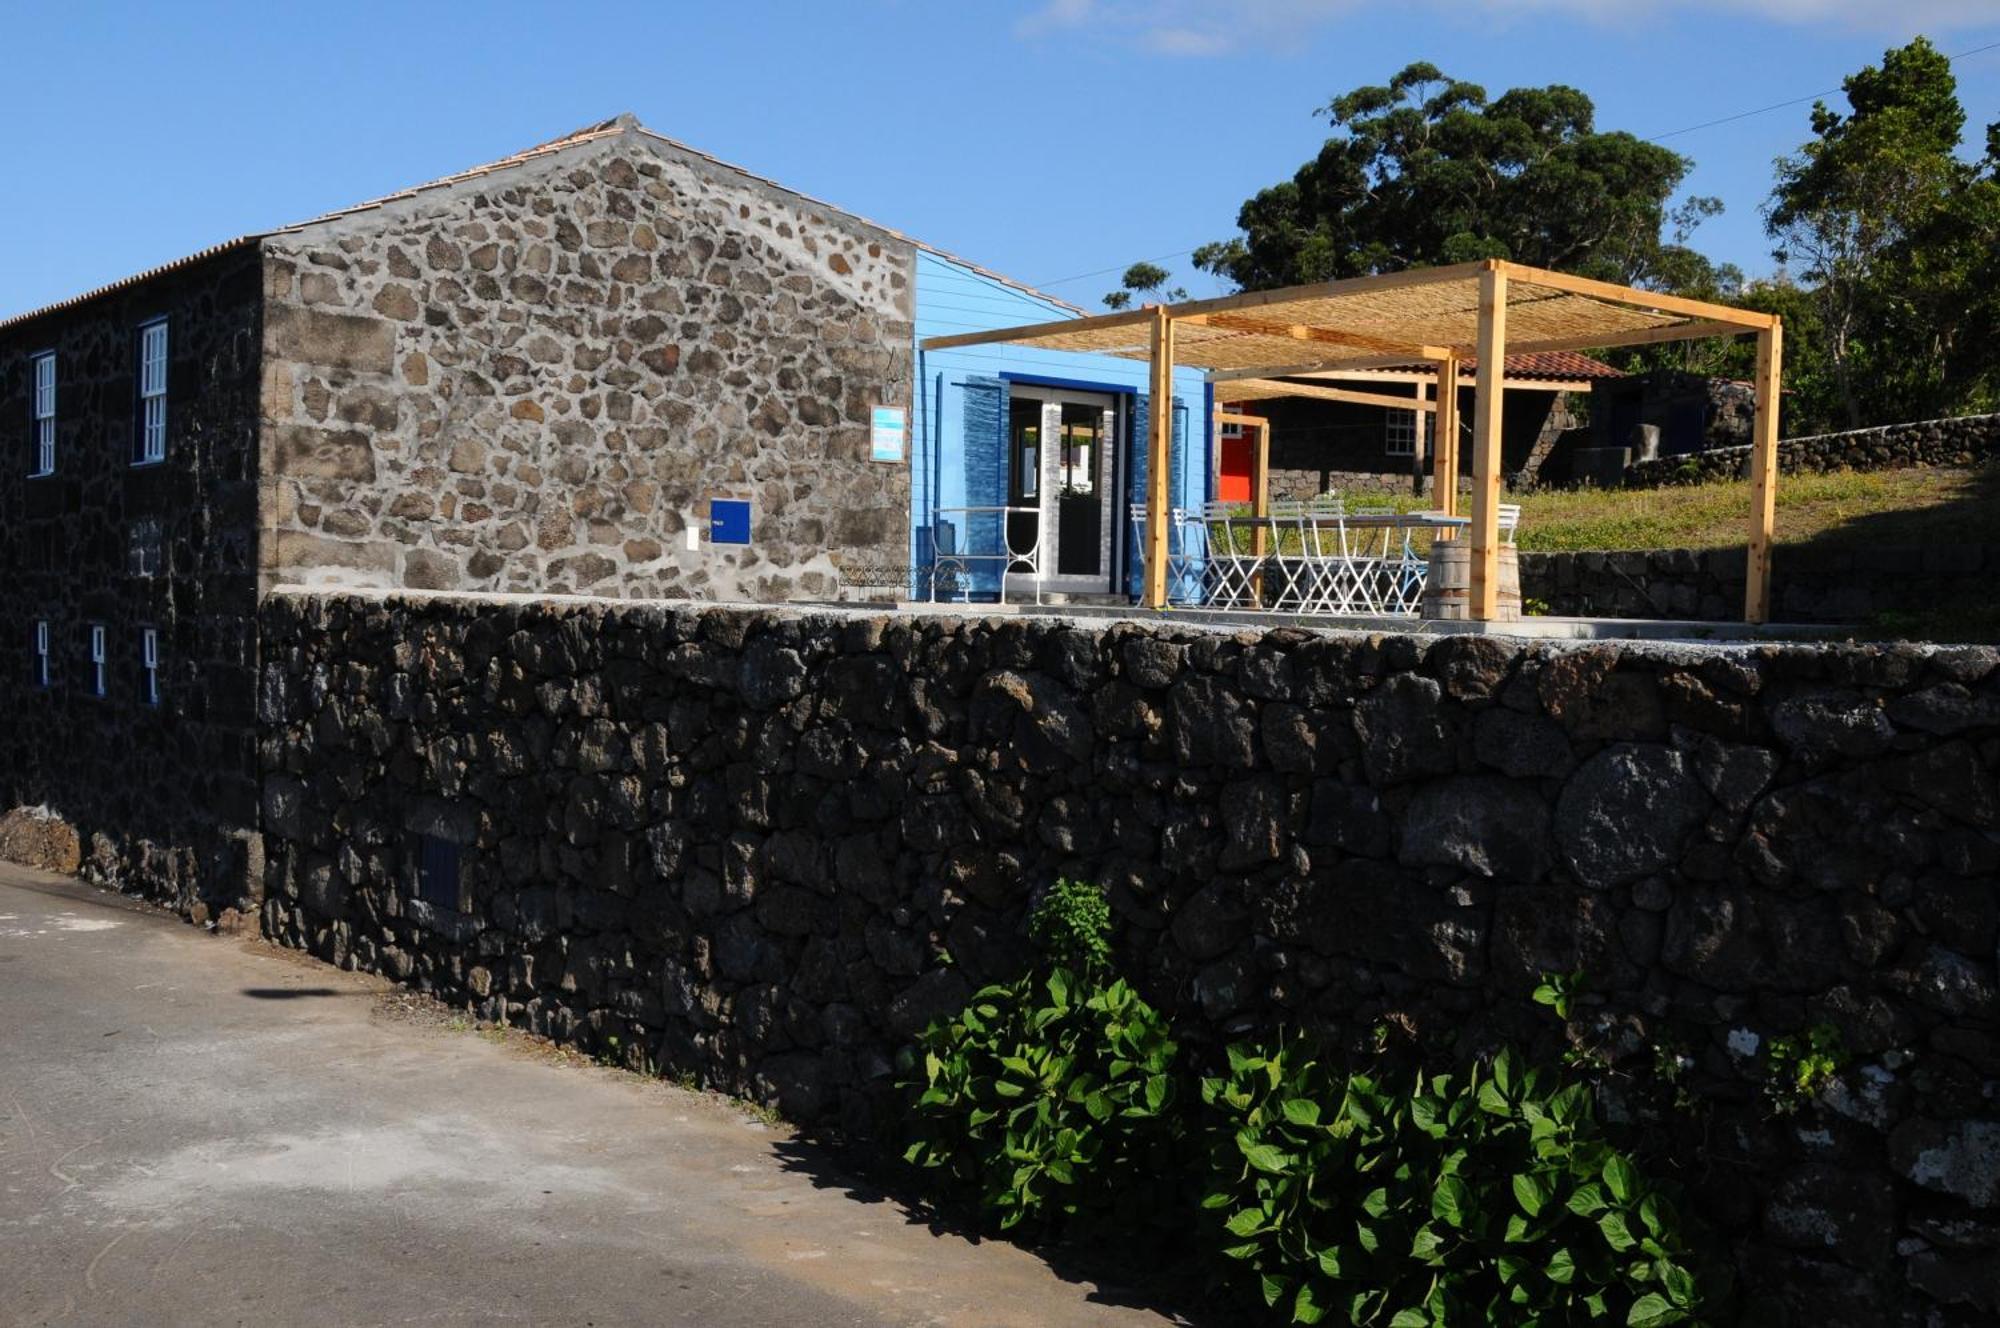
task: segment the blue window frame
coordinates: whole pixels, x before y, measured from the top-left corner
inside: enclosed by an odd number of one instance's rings
[[[45,619],[36,622],[33,635],[33,676],[35,685],[40,688],[48,688],[51,684],[51,623]]]
[[[91,624],[89,630],[89,641],[91,672],[91,695],[102,698],[107,695],[108,676],[107,669],[107,635],[105,626],[101,624]]]
[[[168,323],[163,317],[142,325],[139,331],[138,364],[138,389],[139,403],[134,464],[149,464],[163,461],[166,453],[167,425],[167,385]]]
[[[159,659],[158,632],[157,628],[147,627],[141,630],[141,696],[145,704],[152,706],[160,705],[161,695],[159,676]]]
[[[56,416],[57,402],[56,357],[53,351],[36,354],[32,360],[32,380],[31,413],[34,447],[30,476],[46,476],[54,473],[56,464]]]

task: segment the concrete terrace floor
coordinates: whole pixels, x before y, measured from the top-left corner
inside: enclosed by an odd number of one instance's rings
[[[344,973],[255,940],[211,937],[156,909],[59,877],[0,864],[0,1325],[814,1325],[1159,1325],[1170,1321],[1117,1293],[1066,1279],[1028,1251],[940,1232],[834,1170],[814,1151],[721,1100],[565,1059],[524,1039],[460,1032],[381,981]]]

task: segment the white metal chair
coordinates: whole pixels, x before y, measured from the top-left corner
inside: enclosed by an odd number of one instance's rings
[[[1170,507],[1169,513],[1167,575],[1169,603],[1200,603],[1202,599],[1204,567],[1208,560],[1204,527],[1192,519],[1186,507]],[[1147,504],[1142,501],[1129,504],[1129,518],[1142,565],[1146,548]]]
[[[1308,594],[1302,611],[1317,614],[1342,614],[1358,611],[1366,588],[1355,536],[1346,526],[1346,502],[1337,494],[1326,494],[1305,503],[1301,521],[1301,540],[1309,577]]]
[[[1512,545],[1516,542],[1516,536],[1522,512],[1521,504],[1502,503],[1497,505],[1497,524],[1500,537],[1503,544]]]
[[[1256,607],[1257,578],[1264,560],[1254,553],[1254,521],[1242,504],[1213,501],[1202,506],[1200,519],[1207,551],[1207,603],[1213,607],[1230,608]]]

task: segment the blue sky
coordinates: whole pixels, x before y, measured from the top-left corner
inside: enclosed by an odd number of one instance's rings
[[[0,89],[0,177],[11,182],[0,211],[0,315],[37,306],[219,241],[450,173],[629,109],[660,132],[1093,307],[1126,262],[1163,256],[1196,294],[1214,289],[1175,252],[1229,234],[1241,199],[1294,170],[1324,138],[1312,111],[1338,93],[1423,58],[1489,89],[1567,81],[1595,98],[1600,125],[1651,136],[1835,87],[1843,76],[1921,30],[1951,53],[2000,41],[2000,0],[1025,0],[835,0],[831,3],[476,4],[64,4],[0,0],[11,59]],[[1775,158],[1806,136],[1803,104],[1664,140],[1698,162],[1688,189],[1723,197],[1729,211],[1697,235],[1702,248],[1758,274],[1771,266],[1757,214]],[[1963,59],[1957,69],[1973,132],[2000,117],[2000,49]]]

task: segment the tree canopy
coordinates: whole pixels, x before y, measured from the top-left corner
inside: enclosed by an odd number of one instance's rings
[[[1497,257],[1630,283],[1716,279],[1704,260],[1681,244],[1662,242],[1668,202],[1692,165],[1685,157],[1626,133],[1599,131],[1590,97],[1572,87],[1515,88],[1492,100],[1478,84],[1451,79],[1430,63],[1409,64],[1385,85],[1361,87],[1333,99],[1323,110],[1335,131],[1291,179],[1257,192],[1238,212],[1239,237],[1198,248],[1195,264],[1247,290]],[[1715,200],[1697,199],[1682,210],[1682,221],[1694,221],[1721,208]]]
[[[1988,128],[1984,160],[1960,157],[1965,120],[1949,60],[1921,37],[1845,80],[1846,115],[1817,102],[1811,111],[1811,139],[1776,163],[1776,182],[1764,215],[1779,258],[1807,288],[1817,336],[1802,349],[1824,363],[1813,394],[1801,397],[1799,413],[1825,427],[1934,416],[1992,405],[2000,376],[1994,341],[2000,308],[2000,124]]]

